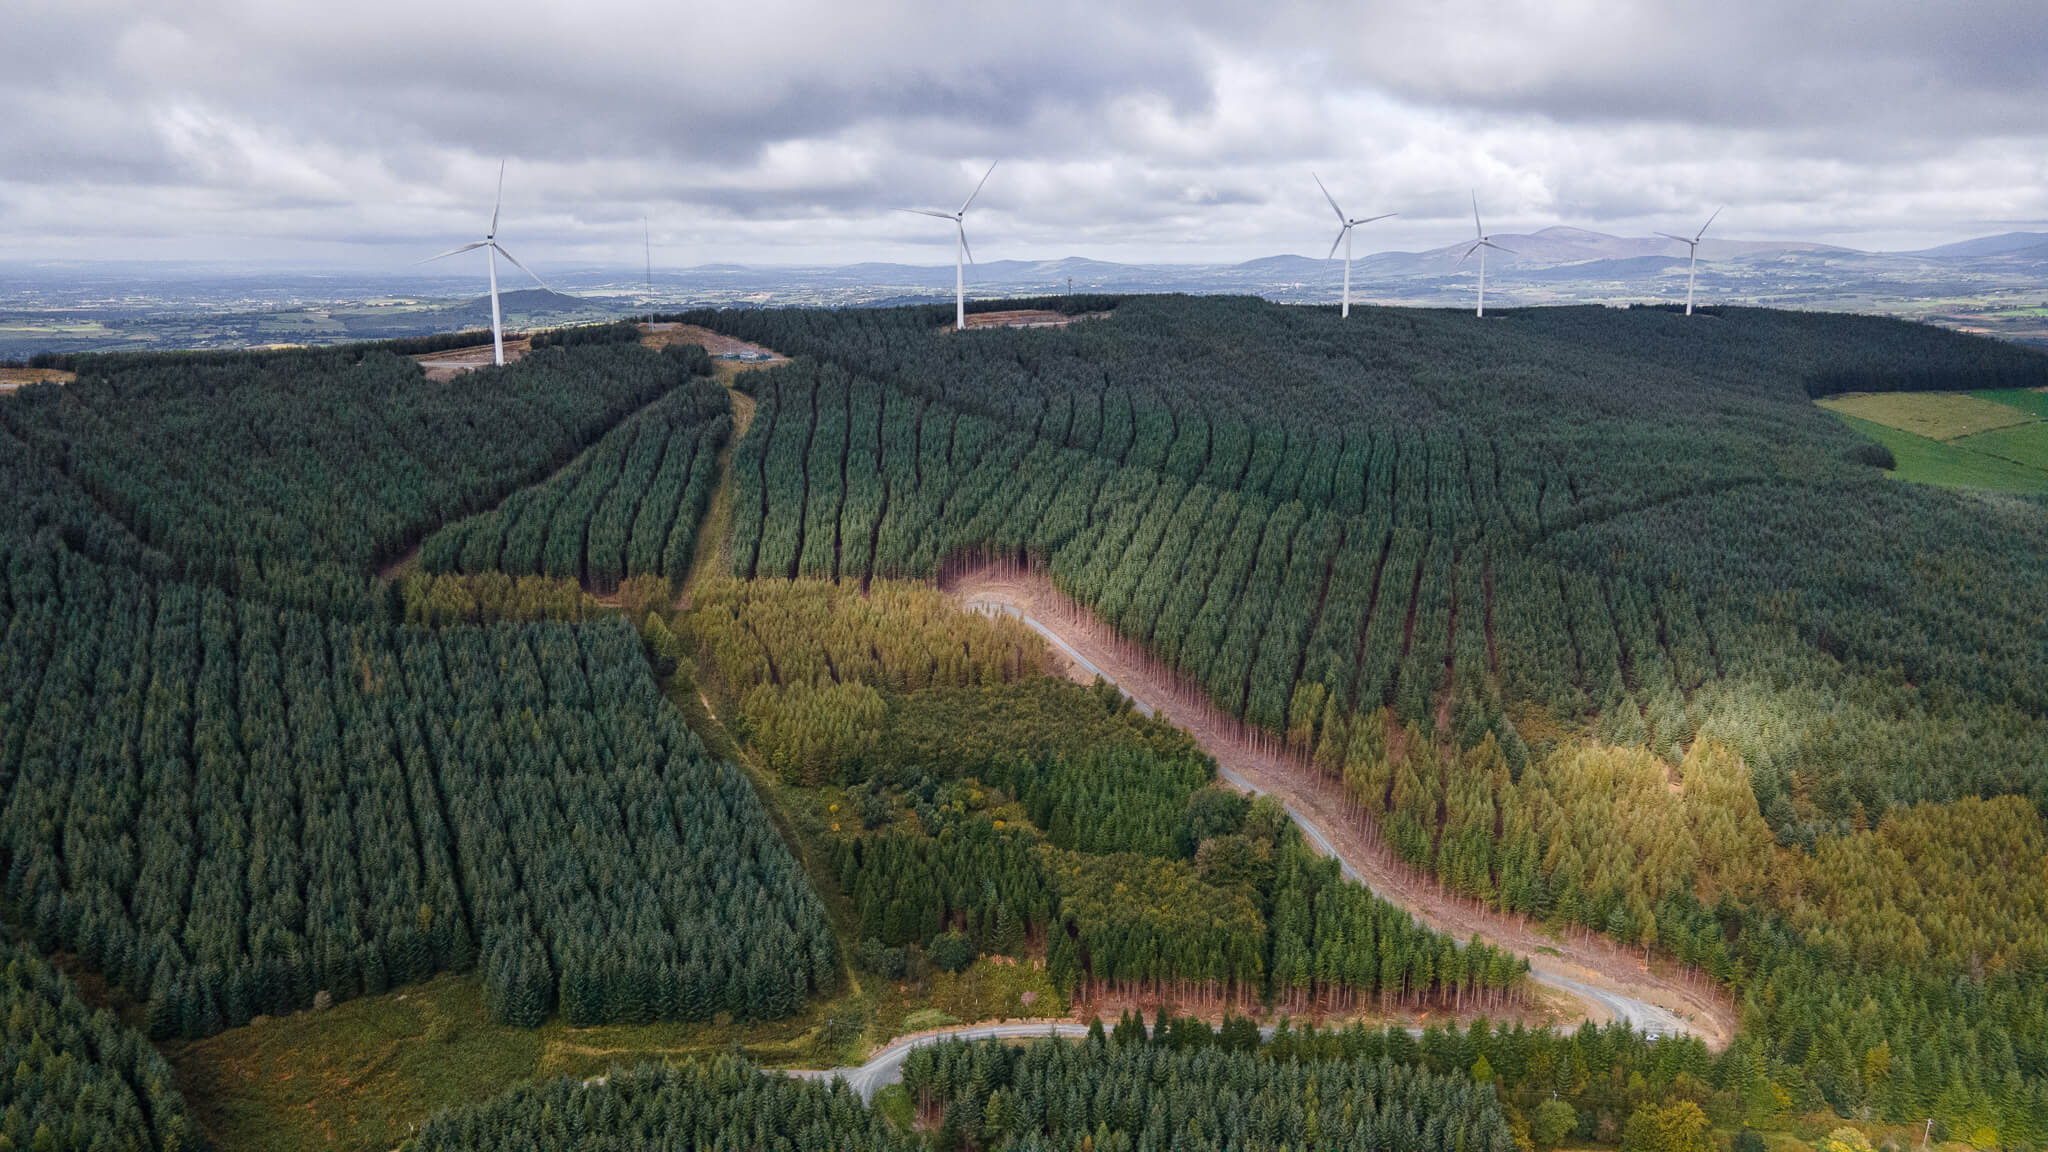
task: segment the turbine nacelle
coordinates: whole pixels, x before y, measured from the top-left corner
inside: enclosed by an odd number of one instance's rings
[[[1340,244],[1346,247],[1343,290],[1340,315],[1348,318],[1350,302],[1350,267],[1351,257],[1347,241],[1353,228],[1398,214],[1388,213],[1365,218],[1348,218],[1319,179],[1319,175],[1311,174],[1340,222],[1340,229],[1325,260],[1334,258]]]
[[[955,224],[958,246],[956,257],[956,329],[964,330],[964,263],[975,262],[964,229],[964,214],[976,199],[998,162],[993,162],[973,191],[957,211],[951,212],[919,208],[900,208],[895,210],[949,220]]]
[[[544,289],[552,290],[539,276],[520,262],[495,240],[502,203],[502,188],[505,165],[502,161],[490,224],[484,238],[417,262],[426,263],[480,249],[486,249],[489,266],[494,362],[498,366],[504,365],[501,315],[495,266],[495,257],[502,256],[510,263],[531,277]]]
[[[1475,240],[1465,251],[1459,260],[1461,264],[1475,253],[1479,254],[1477,304],[1475,315],[1482,318],[1484,314],[1485,271],[1485,249],[1491,249],[1512,255],[1511,250],[1495,243],[1485,234],[1474,191],[1471,198],[1475,229]]]
[[[1694,237],[1689,238],[1660,231],[1657,235],[1687,245],[1689,262],[1688,273],[1688,288],[1685,314],[1690,317],[1693,313],[1694,289],[1696,280],[1697,250],[1706,232],[1723,209],[1718,207]]]

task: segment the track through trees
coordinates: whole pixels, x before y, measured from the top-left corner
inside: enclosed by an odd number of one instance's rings
[[[1502,915],[1447,893],[1436,881],[1402,864],[1388,849],[1371,847],[1354,818],[1342,811],[1318,775],[1267,742],[1250,738],[1244,725],[1176,685],[1176,678],[1136,646],[1122,641],[1084,609],[1061,596],[1043,576],[1013,569],[981,568],[951,575],[944,586],[967,608],[1011,607],[1039,622],[1064,650],[1077,654],[1144,705],[1188,731],[1216,759],[1227,780],[1244,789],[1280,796],[1318,843],[1383,898],[1396,903],[1432,927],[1461,939],[1473,934],[1528,957],[1532,978],[1563,989],[1586,1006],[1593,1019],[1625,1018],[1640,1029],[1668,1032],[1680,1028],[1700,1035],[1716,1048],[1726,1046],[1735,1031],[1734,1005],[1711,990],[1645,966],[1639,957],[1596,937],[1552,938],[1517,917]]]
[[[1342,326],[1324,313],[1245,300],[1142,297],[1110,302],[1111,316],[1065,329],[934,335],[923,310],[729,311],[694,316],[798,357],[741,382],[778,416],[741,455],[736,574],[934,577],[948,559],[1030,558],[1125,637],[1143,640],[1229,714],[1313,751],[1377,705],[1471,747],[1491,733],[1518,772],[1525,755],[1515,712],[1535,709],[1675,760],[1703,736],[1738,749],[1773,832],[1803,845],[1894,804],[2008,792],[2048,798],[2048,640],[2041,635],[2048,529],[2032,505],[1978,501],[1892,482],[1857,460],[1857,440],[1807,395],[1850,378],[1959,388],[2048,379],[2048,358],[2025,350],[1876,318],[1733,310],[1704,325],[1652,310],[1534,309],[1475,328],[1469,317],[1416,309],[1367,309]],[[1173,588],[1158,558],[1180,552],[1203,594]],[[879,453],[851,447],[877,411],[883,428]]]

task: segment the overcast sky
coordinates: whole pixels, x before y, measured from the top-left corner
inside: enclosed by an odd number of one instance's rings
[[[0,102],[0,260],[209,259],[359,268],[401,263],[482,234],[501,157],[508,162],[501,239],[528,263],[638,265],[645,214],[659,264],[951,262],[949,227],[890,206],[956,207],[991,160],[1002,161],[968,221],[977,258],[1212,262],[1327,250],[1335,226],[1310,177],[1318,171],[1350,214],[1401,213],[1361,234],[1359,251],[1435,248],[1469,234],[1469,188],[1497,233],[1565,224],[1625,234],[1688,230],[1725,202],[1720,234],[1897,249],[2048,224],[2048,10],[2042,0],[1664,0],[1409,0],[931,4],[796,0],[454,4],[433,0],[9,0]]]

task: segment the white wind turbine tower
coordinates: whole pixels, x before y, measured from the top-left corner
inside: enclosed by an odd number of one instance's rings
[[[1348,219],[1325,186],[1321,183],[1319,176],[1315,176],[1316,181],[1340,222],[1340,231],[1326,259],[1334,257],[1339,243],[1343,245],[1345,253],[1343,291],[1340,315],[1346,318],[1349,314],[1352,251],[1351,232],[1354,227],[1398,215],[1394,212],[1361,219]]]
[[[1656,234],[1688,245],[1689,251],[1688,286],[1685,315],[1689,316],[1693,315],[1695,277],[1697,258],[1697,248],[1703,238],[1705,233],[1717,217],[1722,208],[1717,208],[1695,236],[1689,239],[1685,237],[1662,232]]]
[[[1475,227],[1475,243],[1469,247],[1461,258],[1461,263],[1477,252],[1480,257],[1477,307],[1475,315],[1482,318],[1484,314],[1484,301],[1486,249],[1496,249],[1511,254],[1511,251],[1494,243],[1485,235],[1480,220],[1475,191],[1472,199]]]
[[[956,330],[964,330],[964,263],[974,261],[964,233],[964,213],[977,197],[997,164],[993,161],[990,168],[958,211],[950,213],[926,209],[897,209],[903,211],[926,215],[953,221],[956,225],[957,238],[956,257]]]
[[[518,261],[495,240],[502,198],[504,163],[502,160],[497,195],[489,228],[484,238],[418,262],[425,263],[482,248],[486,248],[489,269],[494,355],[494,364],[504,366],[502,328],[495,260],[500,255],[533,278],[544,289],[549,289],[544,281]]]

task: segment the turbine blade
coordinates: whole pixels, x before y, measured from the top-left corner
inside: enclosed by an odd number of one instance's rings
[[[1485,242],[1481,241],[1475,243],[1466,250],[1460,259],[1461,263],[1470,258]]]
[[[1697,240],[1660,231],[1655,233],[1656,235],[1682,243],[1690,245],[1695,244]]]
[[[491,241],[491,247],[516,267],[525,272],[544,288],[552,291],[551,287],[536,274],[522,264],[500,245]]]
[[[1489,240],[1484,240],[1480,242],[1486,247],[1509,254],[1514,254],[1512,250],[1507,249]]]
[[[961,245],[970,263],[975,262],[971,249],[964,232],[964,222],[957,219],[955,221]]]
[[[1358,226],[1370,223],[1379,220],[1393,217],[1398,215],[1398,213],[1387,213],[1357,220],[1348,221],[1349,226]]]
[[[1337,203],[1320,180],[1319,176],[1312,172],[1312,176],[1341,223],[1346,223],[1346,217]]]
[[[505,167],[505,161],[501,159],[501,168],[498,180],[496,196],[494,200],[494,208],[488,235],[494,236],[497,231],[502,200],[502,186]]]
[[[977,197],[999,161],[991,163],[990,167],[976,187],[961,207],[958,214],[962,215]]]
[[[1343,243],[1344,239],[1350,228],[1350,224],[1346,224],[1339,232],[1331,247],[1329,254],[1326,256],[1326,260],[1334,257],[1339,246]]]
[[[1476,190],[1472,194],[1472,205],[1475,224],[1475,235],[1483,238],[1484,234],[1476,201]]]
[[[1697,243],[1699,239],[1703,238],[1705,233],[1724,208],[1718,206],[1717,208],[1706,223],[1700,230],[1693,242]]]
[[[477,241],[459,247],[415,262],[417,265],[441,259],[450,256],[470,251],[487,245],[490,241]]]
[[[958,215],[935,210],[910,208],[895,208],[894,210],[907,213],[927,215],[933,217],[956,221],[958,220]]]

